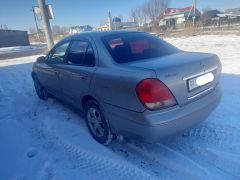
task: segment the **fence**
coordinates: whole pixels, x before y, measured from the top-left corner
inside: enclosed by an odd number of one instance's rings
[[[29,45],[29,41],[27,31],[10,30],[0,30],[0,48],[3,47],[21,46],[27,46]]]

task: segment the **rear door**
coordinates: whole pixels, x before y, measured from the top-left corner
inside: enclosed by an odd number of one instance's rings
[[[78,39],[72,40],[67,53],[65,57],[65,64],[61,66],[60,74],[60,78],[62,89],[62,91],[66,97],[74,103],[77,102],[79,103],[82,96],[89,91],[89,90],[91,79],[95,70],[96,66],[96,50],[94,50],[93,45],[93,44],[90,40],[86,38],[81,38],[83,39]]]
[[[65,54],[70,43],[70,41],[65,41],[56,45],[49,53],[47,57],[46,63],[39,63],[38,66],[38,77],[43,86],[53,93],[58,93],[58,95],[61,91],[60,81],[59,76],[59,65],[62,65],[64,62]]]

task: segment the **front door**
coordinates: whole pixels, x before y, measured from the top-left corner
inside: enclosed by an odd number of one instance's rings
[[[64,42],[57,45],[56,46],[56,47],[52,49],[48,55],[45,63],[38,63],[38,74],[38,78],[40,82],[46,89],[52,93],[60,94],[61,90],[59,75],[59,70],[58,66],[64,62],[64,60],[65,54],[69,44],[69,40],[68,42]]]
[[[68,49],[68,51],[65,57],[65,64],[61,65],[60,75],[62,90],[66,97],[67,96],[74,103],[78,103],[80,106],[80,101],[83,95],[89,91],[91,79],[93,75],[95,68],[95,56],[93,48],[89,40],[85,39],[80,40],[80,39],[76,40],[72,40],[72,41]]]

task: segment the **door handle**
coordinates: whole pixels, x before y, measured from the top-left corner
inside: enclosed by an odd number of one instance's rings
[[[58,71],[47,69],[49,70],[44,71],[49,73],[52,74],[57,75],[58,73]]]
[[[86,74],[82,74],[78,77],[80,77],[80,79],[85,80],[86,79],[88,75]]]
[[[52,70],[51,72],[55,75],[59,74],[58,73],[58,71],[56,71]]]

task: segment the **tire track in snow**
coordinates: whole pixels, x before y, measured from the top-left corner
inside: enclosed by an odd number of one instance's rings
[[[207,122],[196,128],[188,131],[181,136],[166,140],[163,144],[168,147],[174,149],[182,154],[185,154],[194,161],[198,163],[201,167],[208,167],[208,171],[214,179],[222,177],[229,178],[234,178],[237,171],[233,164],[239,166],[238,161],[235,161],[232,157],[240,158],[239,154],[240,148],[240,141],[239,143],[240,132],[238,128],[226,124],[224,125],[215,123]]]
[[[53,167],[52,167],[50,162],[48,161],[46,161],[43,166],[40,172],[39,173],[38,177],[35,179],[40,180],[59,180],[63,178],[59,178],[59,174],[58,176],[56,172],[55,172]]]
[[[51,152],[52,155],[62,159],[61,160],[68,164],[73,168],[81,171],[89,177],[95,179],[100,179],[104,176],[104,179],[127,179],[131,180],[138,179],[156,179],[152,175],[147,173],[136,167],[126,162],[105,157],[87,151],[81,147],[75,145],[70,143],[59,136],[55,134],[43,123],[42,119],[36,119],[32,124],[30,128],[30,132],[37,140],[39,145],[43,147],[47,151]],[[36,106],[34,111],[38,111],[38,107]],[[36,124],[36,122],[40,122],[40,124]]]
[[[207,171],[194,162],[189,159],[178,153],[174,152],[168,148],[164,147],[165,146],[161,145],[160,148],[158,144],[153,144],[149,146],[146,144],[141,143],[142,148],[131,143],[127,143],[126,146],[132,150],[138,153],[152,161],[156,162],[158,165],[166,168],[173,172],[176,177],[184,179],[187,178],[194,179],[198,179],[209,178],[209,175]],[[182,162],[186,162],[188,166],[183,166]]]
[[[70,160],[70,163],[73,163],[75,167],[84,172],[86,175],[91,176],[97,179],[103,177],[103,175],[105,179],[111,179],[115,178],[124,179],[153,179],[151,176],[138,168],[123,162],[119,160],[114,160],[109,158],[103,157],[93,153],[86,151],[80,147],[74,145],[69,143],[63,139],[49,131],[36,129],[34,128],[32,131],[40,142],[41,142],[46,150],[50,150],[54,153],[60,153],[62,157],[67,157],[68,160]]]
[[[112,179],[117,177],[117,179],[155,179],[153,176],[132,165],[121,161],[103,157],[99,155],[89,152],[80,147],[71,144],[55,134],[46,125],[38,115],[41,111],[49,108],[49,104],[48,102],[46,106],[42,106],[42,104],[40,100],[34,102],[31,107],[28,111],[20,112],[18,111],[14,113],[12,118],[16,119],[20,116],[23,121],[21,123],[24,128],[30,130],[30,134],[37,139],[37,143],[41,146],[47,151],[51,152],[55,157],[59,158],[64,159],[64,162],[69,164],[72,168],[77,169],[82,172],[88,176],[88,178],[99,179],[104,176],[104,179]],[[46,179],[51,175],[51,177],[55,178],[54,173],[55,172],[51,165],[48,165],[47,169],[45,168],[43,173],[40,178],[43,177]],[[50,104],[54,104],[54,101],[50,103]]]
[[[137,165],[137,166],[141,167],[145,171],[155,175],[156,177],[157,175],[157,179],[174,179],[178,178],[176,176],[171,169],[167,168],[167,166],[164,166],[163,163],[160,163],[155,160],[155,158],[149,156],[144,149],[143,150],[141,145],[140,144],[141,148],[136,145],[125,141],[124,144],[117,142],[113,143],[110,147],[112,150],[112,151],[126,159],[127,161]]]
[[[228,144],[235,143],[231,141],[238,140],[239,134],[234,127],[223,126],[210,123],[198,128],[190,130],[185,137],[190,138],[196,138],[204,143],[205,145],[212,142],[214,140],[214,144],[221,145],[225,145],[217,142],[222,142]],[[105,161],[101,159],[97,158],[90,158],[85,154],[79,154],[79,150],[77,146],[73,148],[71,146],[65,145],[69,143],[61,141],[57,143],[58,149],[57,147],[53,148],[56,151],[64,147],[65,151],[63,154],[69,154],[69,158],[74,162],[76,168],[83,170],[88,176],[92,176],[92,168],[96,173],[96,177],[101,177],[103,169],[97,165],[100,160],[103,164]],[[145,148],[144,153],[138,146],[128,148],[133,150],[133,151],[137,152],[142,156],[146,157],[149,161],[153,161],[157,163],[159,167],[163,166],[167,168],[181,176],[185,177],[189,177],[188,171],[182,167],[177,164],[172,164],[168,162],[172,157],[168,158],[164,157],[164,155],[158,152],[154,151],[149,151],[150,148]],[[47,128],[43,123],[41,128],[43,131],[38,133],[37,137],[43,138],[48,138],[52,135],[52,132],[45,133]],[[89,158],[92,162],[97,161],[97,163],[89,166],[91,162],[87,161],[86,165],[81,164],[81,161],[86,161],[86,159],[82,160],[80,157],[84,156],[88,159]],[[48,142],[43,143],[45,148],[47,149],[52,146],[52,143],[47,141]],[[111,179],[113,176],[118,177],[125,178],[126,174],[121,177],[120,175],[115,173],[111,176],[107,178]],[[42,106],[42,102],[41,104],[38,100],[36,106],[44,107],[45,110],[49,105],[47,102],[47,106]],[[194,170],[193,173],[197,172],[197,166],[190,163]],[[184,157],[175,157],[175,159],[179,159],[179,161],[185,161]],[[199,171],[205,175],[207,174],[203,169],[199,168],[198,172]],[[25,112],[20,116],[32,114],[32,111],[28,112]],[[56,135],[51,138],[53,142],[55,139],[60,139]],[[106,172],[107,167],[112,166],[111,163],[103,168]],[[197,176],[191,175],[189,176],[195,179]],[[236,130],[234,131],[228,131],[233,128]],[[176,154],[169,152],[169,154],[174,154],[172,155],[177,156]],[[34,111],[38,112],[38,108]],[[188,143],[190,144],[193,142],[191,141]],[[122,169],[121,166],[117,168]],[[27,117],[31,119],[31,116]],[[38,121],[42,121],[39,118]],[[70,161],[67,158],[66,161]],[[111,173],[113,171],[110,169]],[[40,130],[36,129],[34,130]],[[204,158],[204,156],[201,157]]]
[[[190,171],[193,171],[198,172],[198,176],[202,176],[210,178],[209,177],[209,172],[203,167],[202,166],[191,159],[186,155],[171,148],[163,144],[159,143],[155,144],[157,145],[162,149],[166,152],[164,153],[169,153],[171,157],[172,156],[175,156],[174,161],[178,160],[178,164],[182,165],[180,164],[183,162],[184,162],[191,166],[190,169],[191,167]]]
[[[198,143],[198,147],[200,143],[204,143],[205,146],[219,146],[224,149],[230,149],[234,151],[239,152],[240,148],[240,140],[239,142],[240,134],[240,129],[224,124],[226,125],[222,125],[220,124],[207,122],[197,128],[193,129],[192,129],[184,134],[185,138],[196,139],[198,141],[193,143]]]
[[[216,146],[221,149],[226,149],[231,150],[231,154],[234,156],[239,157],[240,144],[239,142],[240,132],[237,127],[232,127],[228,125],[222,125],[208,122],[197,128],[191,130],[184,134],[184,136],[178,136],[172,139],[171,138],[166,141],[168,143],[160,143],[151,145],[144,143],[140,143],[141,148],[131,143],[127,143],[126,147],[128,152],[133,151],[131,154],[137,153],[146,158],[150,161],[155,161],[161,166],[176,172],[180,175],[187,177],[191,177],[194,179],[199,178],[197,179],[208,178],[212,178],[211,169],[206,169],[203,167],[207,164],[201,161],[216,161],[210,157],[206,158],[207,157],[199,152],[199,147],[204,146],[202,147],[209,146],[214,149]],[[178,148],[186,148],[186,151],[198,152],[199,154],[195,154],[195,158],[189,157],[188,159],[189,154],[183,151],[178,151],[173,149]],[[236,168],[230,169],[226,167],[226,169],[234,174],[236,172]],[[186,167],[181,163],[184,162],[188,164]],[[224,170],[224,165],[220,169]],[[171,148],[171,146],[175,146],[175,148]],[[175,162],[171,162],[173,158]],[[225,174],[225,175],[229,176],[229,174]],[[173,142],[170,141],[173,140]]]
[[[206,159],[204,160],[206,161],[213,166],[214,166],[218,169],[219,169],[223,172],[229,177],[227,178],[233,178],[240,179],[240,173],[239,175],[240,169],[240,163],[238,160],[240,159],[240,155],[234,155],[230,153],[213,149],[209,148],[204,148],[206,149],[200,148],[199,149],[199,150],[201,153],[202,158]]]

